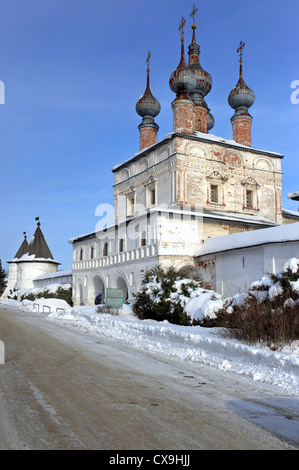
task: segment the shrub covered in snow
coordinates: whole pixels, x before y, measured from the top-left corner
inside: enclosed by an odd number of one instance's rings
[[[230,336],[254,344],[258,342],[264,343],[272,349],[277,349],[291,342],[299,339],[299,259],[291,258],[284,266],[282,271],[278,274],[271,274],[252,284],[250,290],[247,294],[237,295],[226,300],[224,307],[218,312],[216,321],[213,322],[213,326],[219,326],[225,328],[225,332]]]
[[[220,295],[210,290],[203,289],[200,281],[195,279],[187,279],[182,277],[173,267],[166,269],[157,267],[150,270],[145,273],[141,289],[135,296],[136,300],[133,307],[134,313],[141,319],[153,319],[158,321],[162,321],[166,320],[170,323],[182,325],[190,325],[201,324],[207,318],[215,318],[215,312],[223,306],[223,301]]]
[[[70,284],[61,285],[59,284],[51,284],[53,285],[46,286],[42,288],[22,289],[20,291],[16,290],[10,292],[7,298],[17,300],[19,297],[21,301],[26,300],[34,301],[34,300],[42,298],[49,298],[65,300],[72,307],[72,288]]]

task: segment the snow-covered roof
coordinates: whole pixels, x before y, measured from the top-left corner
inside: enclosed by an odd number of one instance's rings
[[[295,200],[299,200],[299,191],[295,191],[295,192],[288,193],[287,196],[290,199]]]
[[[208,133],[208,134],[196,131],[195,133],[194,131],[195,136],[203,140],[225,144],[234,147],[238,147],[244,150],[247,150],[274,156],[276,157],[283,158],[283,155],[279,153],[255,148],[256,147],[247,146],[243,144],[241,144],[233,140],[225,139],[221,137],[213,135]]]
[[[137,158],[141,155],[149,151],[154,148],[158,145],[160,145],[171,138],[174,133],[170,133],[165,135],[164,139],[136,153],[128,159],[123,162],[122,163],[117,165],[112,168],[112,172],[114,172],[131,161],[132,161]]]
[[[284,216],[288,216],[292,217],[297,218],[299,219],[299,211],[293,211],[286,209],[282,209],[282,212]]]
[[[188,134],[188,138],[196,140],[205,141],[211,143],[216,143],[235,148],[238,148],[252,152],[262,154],[279,158],[283,158],[283,155],[279,153],[255,148],[238,143],[236,141],[223,138],[212,134],[195,131],[193,134]],[[164,139],[156,143],[151,146],[136,153],[128,159],[112,168],[112,172],[116,171],[130,162],[134,160],[143,154],[162,144],[174,136],[180,136],[184,137],[186,135],[173,132],[165,135]]]
[[[58,264],[62,264],[52,258],[50,258],[36,257],[35,254],[29,255],[31,254],[25,253],[22,257],[18,258],[15,258],[9,261],[6,262],[10,263],[27,262],[44,262]]]
[[[214,253],[243,248],[259,245],[273,243],[296,241],[299,241],[299,223],[295,223],[275,227],[267,228],[246,232],[237,233],[233,234],[210,238],[205,240],[195,254],[196,257]]]
[[[34,280],[50,279],[58,277],[62,277],[71,276],[72,274],[72,269],[68,269],[70,270],[63,270],[52,273],[40,275],[35,278]]]
[[[268,219],[258,216],[243,214],[226,212],[208,211],[195,211],[180,209],[165,208],[163,207],[152,208],[148,210],[152,213],[156,212],[161,213],[184,214],[184,216],[193,216],[203,218],[221,220],[229,221],[239,223],[254,225],[259,225],[268,227],[271,226],[277,226],[278,224]],[[104,228],[102,231],[92,232],[68,239],[68,242],[71,244],[88,239],[96,238],[96,233],[102,232]],[[106,231],[115,226],[116,225],[111,225],[104,230]],[[138,216],[134,218],[143,217],[145,213]],[[121,223],[127,223],[125,221]]]

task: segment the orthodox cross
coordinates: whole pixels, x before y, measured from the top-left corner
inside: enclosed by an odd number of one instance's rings
[[[186,21],[182,16],[182,18],[180,24],[179,29],[181,33],[181,39],[183,43],[184,41],[184,28]]]
[[[191,16],[193,17],[193,25],[195,25],[195,15],[198,10],[195,6],[196,5],[193,5],[193,9],[190,15]]]
[[[236,52],[239,54],[240,60],[241,61],[242,61],[242,57],[244,52],[245,43],[241,41],[240,42],[239,46]]]
[[[148,55],[146,60],[147,64],[147,70],[149,70],[149,63],[151,55],[150,51],[148,51]]]

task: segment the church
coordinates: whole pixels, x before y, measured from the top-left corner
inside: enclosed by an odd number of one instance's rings
[[[129,159],[113,167],[114,181],[114,221],[109,226],[69,240],[73,247],[73,305],[93,305],[95,297],[100,293],[105,294],[106,288],[118,288],[124,290],[126,300],[130,301],[140,287],[144,273],[147,269],[160,265],[165,267],[174,266],[184,275],[189,276],[201,273],[202,266],[196,253],[206,240],[238,233],[272,228],[299,221],[299,217],[283,211],[281,203],[282,173],[281,168],[282,154],[253,148],[251,134],[252,117],[249,111],[255,100],[254,92],[247,86],[243,74],[242,60],[245,44],[241,42],[237,51],[239,55],[239,80],[228,96],[228,103],[232,110],[232,140],[213,135],[214,118],[207,104],[207,97],[212,87],[212,77],[203,68],[200,61],[200,47],[196,41],[195,7],[192,12],[193,22],[187,58],[185,54],[184,17],[180,25],[181,42],[180,47],[180,62],[170,76],[169,85],[175,96],[171,104],[173,114],[173,130],[160,141],[157,137],[159,127],[156,121],[161,105],[151,92],[150,81],[149,55],[147,61],[146,89],[136,104],[136,111],[141,119],[139,126],[139,151]]]

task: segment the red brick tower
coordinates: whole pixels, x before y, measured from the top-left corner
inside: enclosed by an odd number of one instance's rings
[[[241,41],[237,51],[240,57],[240,67],[239,80],[235,88],[230,93],[228,100],[229,105],[235,110],[235,112],[231,119],[233,130],[233,140],[244,145],[251,146],[251,131],[252,117],[249,113],[248,110],[253,104],[255,100],[255,96],[253,92],[246,84],[243,78],[242,59],[243,51],[245,44]]]
[[[149,67],[150,51],[147,58],[147,78],[146,89],[144,93],[138,101],[136,105],[136,112],[143,118],[141,123],[138,127],[140,132],[140,142],[139,149],[140,151],[144,149],[149,147],[157,142],[157,134],[159,127],[155,122],[154,119],[159,113],[161,108],[160,104],[152,94],[150,89],[149,76]]]

